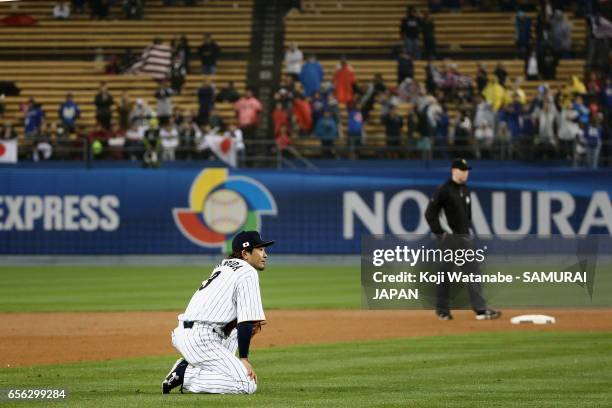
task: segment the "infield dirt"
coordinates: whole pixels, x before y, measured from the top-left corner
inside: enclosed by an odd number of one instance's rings
[[[268,323],[253,342],[254,349],[301,344],[316,344],[360,340],[367,340],[487,332],[540,330],[545,331],[612,331],[612,310],[505,310],[501,319],[490,321],[476,321],[471,311],[455,311],[453,321],[438,321],[432,311],[292,310],[272,310],[267,312]],[[100,312],[90,313],[80,312],[76,313],[0,313],[0,320],[0,367],[8,367],[104,360],[176,353],[170,342],[170,332],[176,325],[177,312]],[[549,325],[512,325],[509,318],[522,314],[542,313],[555,316],[558,323]]]

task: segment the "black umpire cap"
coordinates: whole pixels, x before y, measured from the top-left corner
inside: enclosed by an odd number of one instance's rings
[[[250,249],[260,247],[266,247],[272,245],[276,241],[264,241],[261,237],[258,231],[242,231],[233,238],[232,244],[232,250],[235,252],[241,251],[244,249]]]
[[[466,160],[462,158],[458,158],[454,160],[453,161],[451,167],[452,168],[456,168],[462,170],[462,171],[471,170],[472,168],[473,167],[469,166]]]

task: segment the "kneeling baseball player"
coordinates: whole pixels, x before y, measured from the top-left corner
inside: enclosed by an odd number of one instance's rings
[[[178,359],[162,383],[162,393],[166,394],[176,387],[195,393],[236,394],[253,394],[257,388],[257,376],[248,359],[251,337],[261,330],[261,326],[265,319],[259,285],[258,271],[263,271],[267,260],[266,247],[272,245],[275,241],[263,241],[258,231],[242,231],[232,241],[232,255],[215,267],[210,276],[199,288],[192,297],[184,313],[178,316],[178,326],[172,331],[172,344],[181,353],[182,358]],[[235,357],[237,349],[239,357]]]

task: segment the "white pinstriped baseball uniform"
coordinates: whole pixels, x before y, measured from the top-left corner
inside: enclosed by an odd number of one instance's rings
[[[243,260],[231,258],[224,261],[214,269],[209,279],[205,281],[192,297],[184,313],[178,316],[179,323],[172,333],[172,343],[189,364],[184,374],[183,389],[196,393],[250,394],[256,391],[257,386],[253,379],[248,378],[246,368],[236,356],[238,345],[235,327],[229,336],[223,335],[222,327],[236,319],[238,323],[246,321],[264,321],[265,317],[262,304],[257,270]],[[184,321],[195,322],[192,328],[183,328]]]

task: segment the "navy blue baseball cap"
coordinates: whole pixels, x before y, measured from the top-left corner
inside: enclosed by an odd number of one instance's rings
[[[266,247],[272,245],[276,241],[264,241],[261,237],[258,231],[242,231],[233,238],[232,244],[232,250],[235,252],[240,251],[244,249],[248,249],[260,247]]]
[[[452,161],[451,168],[456,168],[462,170],[462,171],[471,170],[472,168],[473,167],[469,166],[466,160],[462,158],[458,158]]]

